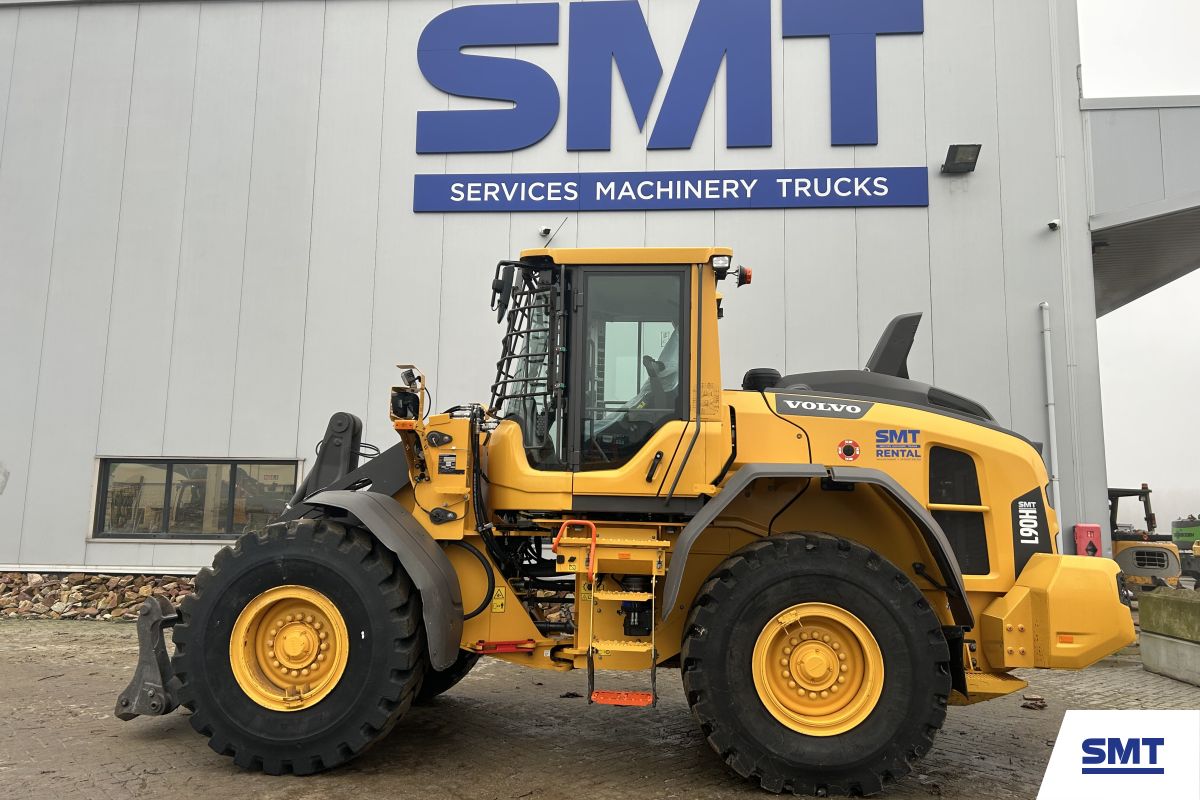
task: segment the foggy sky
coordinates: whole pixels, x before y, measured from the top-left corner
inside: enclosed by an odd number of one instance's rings
[[[1189,513],[1200,515],[1200,456],[1191,440],[1191,426],[1200,402],[1200,274],[1198,270],[1098,320],[1098,329],[1105,439],[1109,485],[1134,487],[1149,482],[1161,533],[1169,531],[1171,520]],[[1085,97],[1200,94],[1200,50],[1194,46],[1200,31],[1200,0],[1144,0],[1133,5],[1126,0],[1079,0],[1083,85]],[[1140,524],[1140,507],[1123,500],[1120,520]]]

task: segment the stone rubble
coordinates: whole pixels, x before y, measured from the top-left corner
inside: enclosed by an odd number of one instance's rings
[[[19,618],[115,620],[133,620],[140,605],[150,596],[164,596],[177,606],[180,599],[194,591],[194,578],[188,577],[153,575],[119,575],[80,573],[52,574],[6,572],[0,574],[0,619]]]

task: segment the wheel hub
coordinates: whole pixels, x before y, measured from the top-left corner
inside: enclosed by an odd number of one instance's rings
[[[252,600],[241,613],[235,623],[230,643],[230,661],[235,680],[251,700],[271,710],[292,711],[310,707],[328,695],[340,680],[348,658],[349,639],[343,618],[331,601],[324,595],[309,587],[289,585],[268,590]]]
[[[790,607],[774,616],[759,635],[753,654],[753,673],[756,690],[765,707],[782,724],[805,735],[828,736],[845,732],[862,723],[876,706],[883,687],[883,654],[870,631],[856,616],[838,606],[822,603],[806,603]]]

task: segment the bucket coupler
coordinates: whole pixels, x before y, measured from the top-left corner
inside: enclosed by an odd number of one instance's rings
[[[173,627],[179,619],[178,612],[165,597],[150,596],[139,609],[137,623],[139,650],[138,662],[132,680],[118,698],[114,714],[118,719],[129,721],[140,715],[161,715],[169,713],[178,706],[177,695],[180,683],[174,674],[166,648],[163,632],[164,628]]]

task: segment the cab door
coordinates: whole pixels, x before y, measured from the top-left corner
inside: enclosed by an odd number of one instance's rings
[[[699,437],[684,460],[695,433],[692,363],[693,333],[691,307],[693,266],[581,267],[575,286],[571,355],[571,419],[569,459],[574,476],[573,489],[576,510],[633,510],[620,499],[635,495],[654,502],[637,506],[639,511],[661,506],[678,478],[676,496],[694,495],[694,486],[705,481],[704,437]]]

